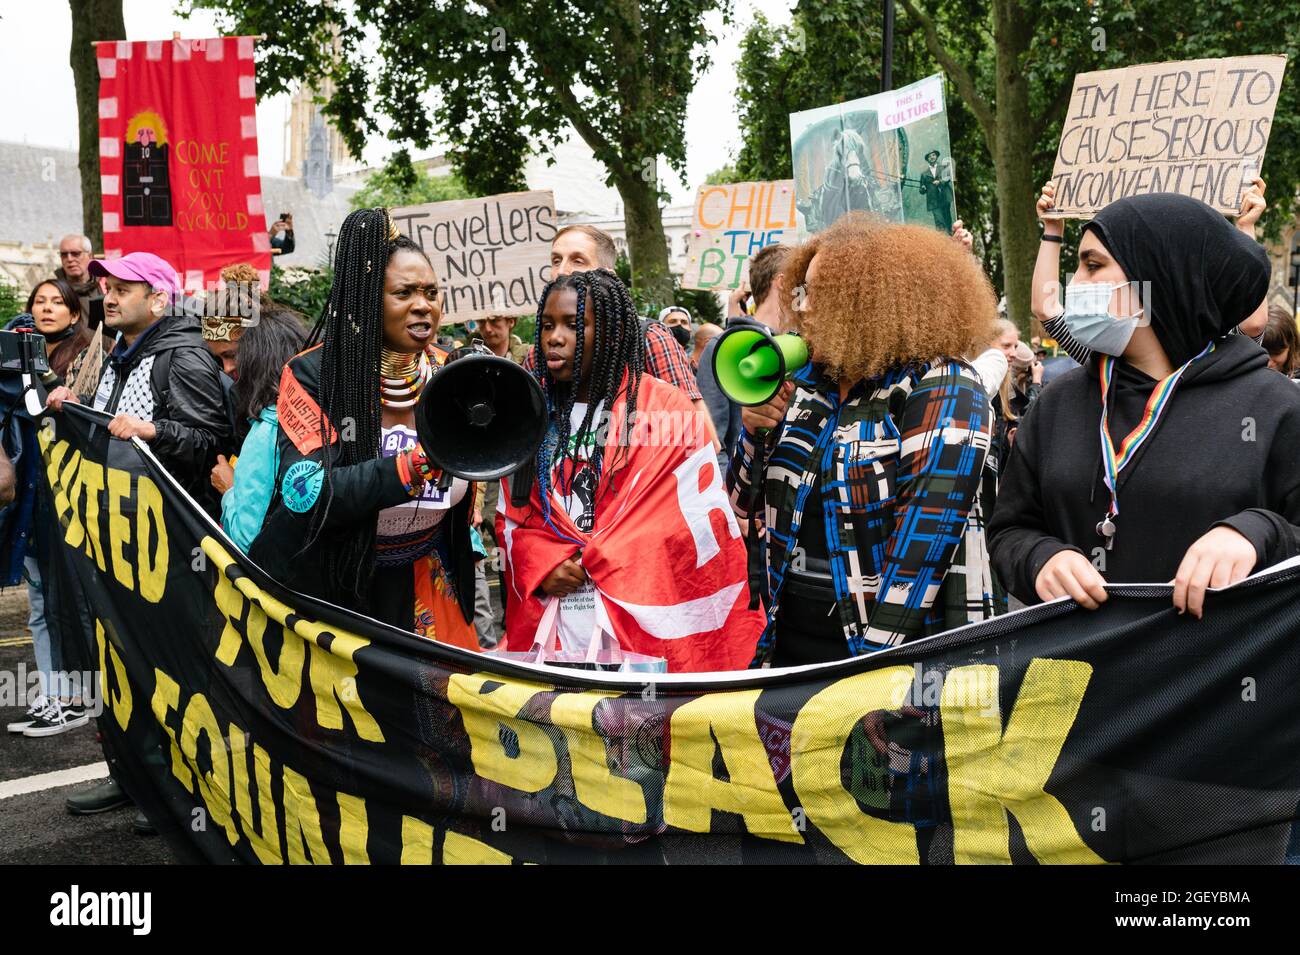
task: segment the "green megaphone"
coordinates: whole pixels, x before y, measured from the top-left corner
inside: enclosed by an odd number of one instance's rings
[[[744,325],[727,330],[720,336],[713,353],[713,371],[720,388],[729,399],[741,405],[754,406],[765,404],[775,396],[783,381],[803,367],[809,360],[807,345],[798,334],[791,333],[775,335],[765,327]]]

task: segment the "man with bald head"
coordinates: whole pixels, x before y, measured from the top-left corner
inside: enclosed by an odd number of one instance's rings
[[[90,302],[103,299],[104,295],[98,279],[90,275],[88,269],[92,256],[92,244],[85,235],[70,234],[63,237],[59,244],[60,267],[54,272],[56,276],[69,282],[81,301],[81,312],[92,329],[97,325],[102,314],[98,309],[92,310]]]
[[[723,333],[719,325],[708,322],[702,322],[694,332],[693,337],[693,349],[691,357],[693,367],[698,370],[703,353],[709,342]]]

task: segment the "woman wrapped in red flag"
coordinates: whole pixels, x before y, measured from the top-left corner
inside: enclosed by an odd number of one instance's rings
[[[507,650],[527,651],[539,642],[548,650],[587,652],[597,640],[624,650],[664,658],[672,672],[741,669],[750,663],[763,617],[749,610],[744,545],[717,467],[714,449],[689,400],[676,389],[644,373],[644,333],[627,289],[612,271],[600,269],[561,276],[544,289],[538,311],[538,376],[547,400],[550,428],[532,466],[511,477],[503,491],[497,529],[506,556]]]

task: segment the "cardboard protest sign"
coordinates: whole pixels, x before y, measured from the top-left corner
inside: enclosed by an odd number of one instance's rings
[[[1130,195],[1170,192],[1194,197],[1225,213],[1237,213],[1243,195],[1262,166],[1287,57],[1280,55],[1260,55],[1151,64],[1077,74],[1053,172],[1056,211],[1063,217],[1088,217],[1113,201]]]
[[[953,161],[949,142],[942,74],[936,74],[908,86],[857,100],[790,114],[792,150],[800,235],[821,231],[848,211],[865,210],[891,221],[930,225],[948,233],[956,217]]]
[[[766,245],[797,241],[794,180],[781,180],[700,186],[692,215],[692,230],[687,240],[688,262],[681,287],[690,289],[735,289],[748,278],[748,260]]]
[[[541,291],[550,278],[550,244],[557,231],[553,193],[549,191],[533,191],[397,208],[390,213],[399,231],[419,245],[429,257],[444,289],[444,323],[458,323],[494,315],[534,314]]]

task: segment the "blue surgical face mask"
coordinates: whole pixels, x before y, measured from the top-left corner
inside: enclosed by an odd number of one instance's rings
[[[1073,282],[1066,287],[1063,319],[1071,336],[1089,350],[1117,357],[1123,354],[1141,318],[1141,313],[1126,317],[1113,317],[1109,311],[1112,295],[1118,288],[1126,287],[1128,283],[1091,283]]]

